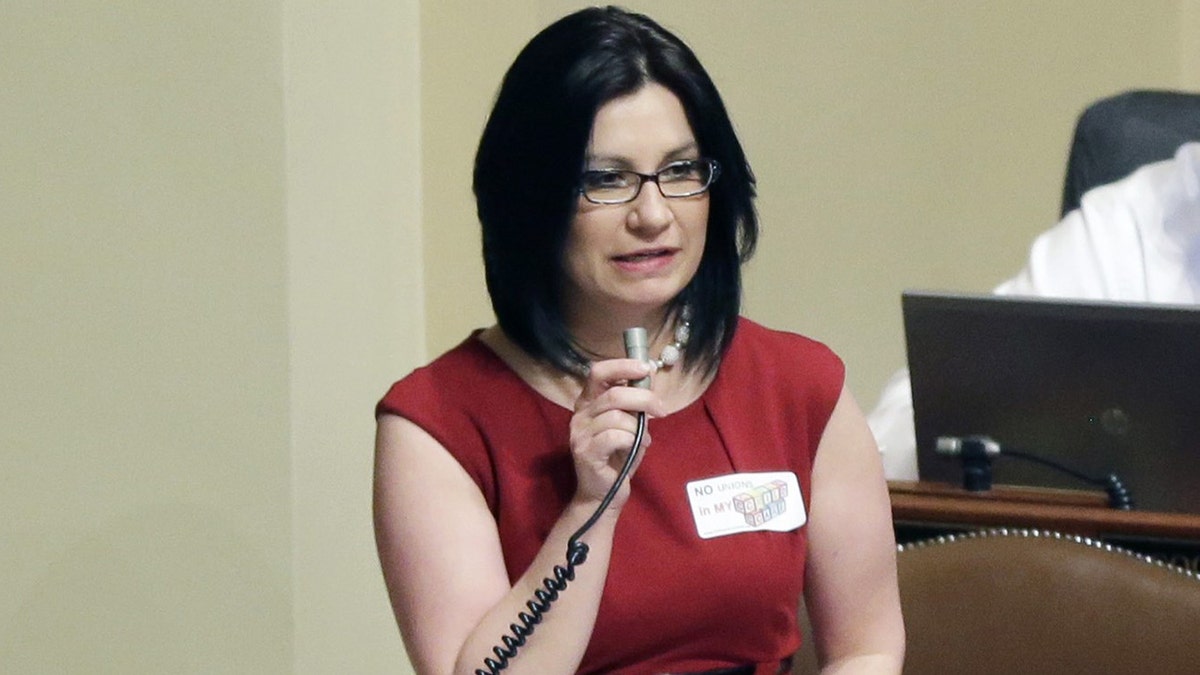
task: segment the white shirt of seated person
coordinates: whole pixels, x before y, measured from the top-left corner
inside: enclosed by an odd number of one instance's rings
[[[1025,269],[993,290],[994,294],[1077,299],[1180,304],[1200,304],[1200,142],[1181,145],[1172,159],[1144,166],[1122,180],[1090,190],[1082,198],[1080,208],[1067,214],[1056,226],[1040,235],[1033,243]],[[918,480],[910,381],[906,368],[890,377],[868,419],[882,454],[886,478],[890,480]]]

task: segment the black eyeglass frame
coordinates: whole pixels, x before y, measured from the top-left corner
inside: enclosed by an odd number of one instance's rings
[[[707,192],[720,176],[720,164],[716,160],[704,158],[690,160],[681,160],[670,163],[651,174],[642,173],[630,170],[614,169],[603,169],[586,171],[581,174],[578,192],[584,199],[591,203],[603,205],[613,205],[630,203],[636,200],[640,194],[646,182],[654,183],[662,196],[668,199],[674,199],[692,197]],[[701,188],[681,194],[673,194],[669,195],[665,193],[659,180],[660,175],[683,164],[708,165],[708,180]],[[598,199],[589,195],[585,187],[585,178],[591,175],[613,175],[618,174],[638,177],[638,183],[636,188],[630,197],[623,199]]]

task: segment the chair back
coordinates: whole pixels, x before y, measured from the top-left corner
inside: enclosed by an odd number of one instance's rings
[[[1079,207],[1081,196],[1092,188],[1118,180],[1145,164],[1170,159],[1181,144],[1200,139],[1200,93],[1165,90],[1133,90],[1098,100],[1087,107],[1078,117],[1068,159],[1061,206],[1062,215]]]
[[[910,675],[1047,673],[1162,674],[1200,673],[1200,577],[1190,571],[1086,537],[1037,530],[1005,528],[950,535],[898,547],[898,576],[907,637],[905,673]],[[816,660],[808,643],[795,658],[794,674],[816,673]]]

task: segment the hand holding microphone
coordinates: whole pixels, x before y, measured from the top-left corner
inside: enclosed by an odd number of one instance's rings
[[[570,427],[570,443],[575,465],[579,497],[589,501],[606,499],[619,508],[628,497],[629,486],[620,487],[613,500],[609,488],[621,483],[636,466],[638,458],[651,441],[645,425],[645,418],[662,414],[662,403],[658,396],[649,390],[651,369],[646,331],[640,327],[624,331],[623,340],[628,359],[605,359],[593,363],[576,404]]]

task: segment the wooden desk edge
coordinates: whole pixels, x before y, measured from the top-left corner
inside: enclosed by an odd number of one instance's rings
[[[1120,536],[1193,541],[1200,541],[1200,515],[1141,511],[1124,511],[1108,508],[1103,493],[1015,488],[1003,486],[989,492],[971,493],[947,484],[891,481],[889,487],[894,521],[898,523],[920,523],[969,527],[1002,526],[1048,529],[1089,536]]]

